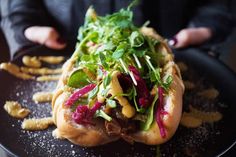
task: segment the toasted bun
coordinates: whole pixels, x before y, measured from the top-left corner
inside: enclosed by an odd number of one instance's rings
[[[164,102],[164,108],[168,113],[168,114],[163,116],[163,122],[166,132],[166,136],[165,138],[161,137],[159,128],[156,122],[154,121],[151,127],[148,131],[140,131],[132,135],[135,141],[143,143],[150,145],[154,145],[161,144],[169,140],[174,134],[179,124],[181,118],[182,110],[182,98],[183,88],[178,85],[182,82],[181,81],[174,73],[173,77],[173,81],[169,91],[168,96],[165,97]]]
[[[65,138],[72,142],[72,143],[88,147],[101,145],[118,139],[118,137],[112,136],[108,136],[105,130],[104,123],[104,121],[100,120],[94,120],[93,123],[97,125],[80,125],[76,123],[72,120],[71,115],[72,114],[69,108],[64,105],[66,100],[69,98],[70,93],[66,92],[64,88],[67,82],[67,79],[68,75],[73,69],[74,62],[73,59],[69,59],[63,66],[63,72],[56,89],[52,100],[53,118],[54,122],[57,127],[57,129],[53,132],[53,136],[60,138]]]
[[[71,93],[67,91],[63,88],[66,86],[68,77],[73,70],[74,65],[75,61],[71,57],[63,66],[63,73],[60,79],[52,100],[53,118],[57,128],[54,132],[54,136],[61,138],[65,138],[69,140],[73,143],[83,146],[95,146],[100,145],[117,140],[120,137],[114,136],[109,136],[106,132],[104,126],[104,120],[97,120],[92,121],[97,125],[80,125],[75,123],[71,118],[71,110],[64,105],[70,94]],[[162,44],[157,47],[158,51],[163,53],[164,59],[162,64],[164,65],[163,71],[164,75],[161,77],[164,78],[170,75],[172,76],[173,80],[169,91],[166,95],[164,99],[164,109],[169,113],[163,116],[163,123],[166,130],[166,137],[162,138],[160,134],[159,128],[154,121],[151,127],[148,131],[139,131],[131,135],[133,137],[134,141],[144,143],[150,145],[154,145],[163,143],[170,139],[174,134],[177,128],[180,121],[182,110],[182,98],[184,90],[184,87],[179,70],[177,66],[173,61],[173,56],[165,42],[160,36],[155,33],[153,29],[144,27],[140,30],[144,35],[152,37],[160,40]]]
[[[139,142],[144,143],[150,145],[154,145],[161,144],[167,141],[173,136],[177,129],[181,118],[182,110],[182,98],[184,91],[184,87],[183,82],[181,78],[180,72],[177,65],[173,62],[173,56],[165,41],[151,28],[150,28],[145,27],[141,29],[141,31],[144,35],[160,40],[161,42],[157,48],[157,51],[162,53],[164,57],[164,66],[163,70],[164,76],[161,78],[164,78],[170,75],[172,76],[173,80],[169,91],[165,97],[164,100],[164,110],[169,113],[163,116],[163,122],[166,132],[166,137],[164,138],[161,136],[159,128],[156,122],[154,121],[151,127],[148,131],[141,131],[137,132],[134,134],[132,136],[136,142]]]

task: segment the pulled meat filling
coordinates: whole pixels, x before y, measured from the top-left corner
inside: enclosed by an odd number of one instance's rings
[[[132,144],[134,143],[134,141],[130,134],[135,132],[136,131],[138,126],[136,122],[137,121],[131,120],[129,119],[124,117],[119,109],[116,109],[111,112],[113,118],[112,121],[105,121],[105,126],[107,134],[111,136],[119,136],[129,143]]]

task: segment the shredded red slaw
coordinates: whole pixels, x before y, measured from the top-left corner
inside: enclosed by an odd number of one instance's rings
[[[78,124],[82,124],[86,125],[87,124],[92,124],[91,119],[92,115],[91,117],[91,113],[90,110],[87,105],[79,105],[76,109],[76,110],[72,115],[72,119]]]
[[[102,105],[103,104],[97,101],[92,108],[90,108],[86,105],[79,105],[76,109],[76,110],[72,115],[72,119],[78,124],[79,124],[88,125],[86,124],[94,125],[91,121],[96,111],[100,109]]]
[[[103,104],[97,101],[93,106],[91,109],[91,113],[94,114],[97,110],[101,108],[102,105]]]
[[[88,105],[78,105],[75,111],[72,115],[72,119],[78,124],[92,124],[91,120],[93,117],[95,113],[102,105],[103,104],[97,101],[92,108],[89,108]],[[66,102],[65,104],[66,106],[70,106],[74,104],[78,99],[92,90],[96,87],[96,84],[90,84],[82,88],[75,91],[69,98]]]
[[[150,105],[150,95],[149,91],[145,82],[141,76],[138,70],[134,66],[130,65],[129,68],[130,71],[133,72],[135,80],[137,81],[137,86],[135,86],[137,92],[138,102],[138,103],[141,107],[145,108]]]
[[[164,108],[163,100],[164,96],[164,91],[162,87],[158,87],[158,104],[156,114],[156,121],[158,125],[160,132],[161,137],[164,138],[166,137],[166,131],[163,123],[163,119],[162,119],[164,115],[168,114],[169,113],[165,111]]]
[[[96,87],[96,84],[90,84],[82,88],[75,91],[69,98],[65,103],[66,106],[70,106],[74,104],[78,99],[92,90]]]

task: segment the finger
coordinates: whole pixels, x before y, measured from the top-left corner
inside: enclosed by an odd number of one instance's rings
[[[61,49],[65,48],[66,44],[63,39],[58,37],[56,38],[52,37],[52,38],[47,39],[44,44],[46,46],[53,49]]]
[[[54,28],[50,27],[33,26],[28,28],[25,31],[25,37],[29,40],[33,42],[41,44],[46,46],[50,48],[57,49],[61,49],[65,47],[66,45],[64,41],[59,38],[59,34]]]
[[[212,35],[211,30],[208,28],[203,27],[199,28],[189,28],[181,30],[179,33],[177,33],[175,37],[168,42],[169,44],[170,45],[175,48],[183,48],[192,45],[198,45],[203,43],[210,39]]]

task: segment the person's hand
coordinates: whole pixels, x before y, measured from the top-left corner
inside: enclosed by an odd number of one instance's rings
[[[55,29],[51,27],[41,26],[34,26],[27,28],[24,32],[25,37],[29,40],[36,43],[40,44],[53,49],[63,49],[66,45],[66,43],[61,39],[59,34]]]
[[[182,48],[193,45],[198,45],[203,43],[210,39],[212,36],[212,32],[210,28],[202,27],[198,27],[200,28],[189,28],[183,29],[176,34],[175,37],[168,41],[168,44],[174,48]]]

